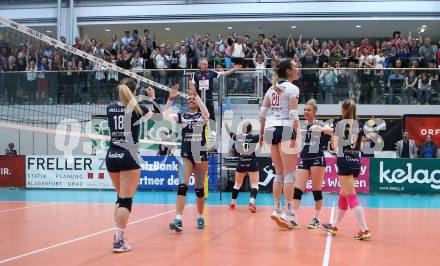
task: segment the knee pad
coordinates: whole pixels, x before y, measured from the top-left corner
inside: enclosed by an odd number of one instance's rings
[[[282,174],[278,175],[275,175],[274,182],[275,183],[284,183],[284,175]]]
[[[204,196],[204,189],[203,187],[201,188],[197,188],[195,189],[195,193],[197,198],[203,198]]]
[[[293,198],[295,200],[301,200],[303,193],[303,191],[295,187],[294,189],[294,193]]]
[[[286,173],[284,176],[284,184],[294,184],[295,182],[295,172],[288,172],[290,173]]]
[[[346,210],[348,209],[348,205],[346,197],[342,195],[339,195],[338,202],[338,208],[342,210]]]
[[[313,191],[313,196],[315,201],[318,201],[323,199],[322,191],[320,190],[318,191]]]
[[[258,183],[253,183],[251,184],[251,188],[256,189],[258,190],[259,188],[259,183],[257,182]]]
[[[240,189],[242,185],[241,183],[235,183],[233,188],[237,190],[241,190]]]
[[[360,205],[359,201],[356,194],[350,194],[352,195],[347,195],[346,197],[346,201],[347,201],[350,208],[351,209],[352,209]]]
[[[118,194],[117,197],[117,201],[116,199],[115,205],[120,203],[120,198]]]
[[[188,188],[189,187],[185,184],[181,184],[183,183],[179,184],[178,189],[177,195],[184,196],[186,196]]]
[[[132,198],[120,198],[119,203],[119,208],[124,208],[128,209],[129,212],[131,212],[132,204]]]

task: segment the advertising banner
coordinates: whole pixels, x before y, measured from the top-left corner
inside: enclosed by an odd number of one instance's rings
[[[0,187],[25,187],[25,156],[21,155],[7,156],[9,155],[2,155],[0,158]]]
[[[325,159],[327,164],[322,187],[323,192],[339,192],[340,188],[340,183],[337,177],[337,172],[336,157],[329,157]],[[270,158],[258,158],[259,165],[260,169],[260,189],[266,191],[271,191],[273,179],[275,176],[275,171]],[[368,158],[361,158],[362,165],[359,177],[355,179],[355,186],[358,193],[369,193],[370,162]],[[310,192],[312,189],[312,180],[309,178],[306,185],[306,191]]]
[[[144,163],[140,166],[142,167],[139,189],[152,190],[177,190],[179,183],[178,167],[179,163],[177,158],[173,156],[166,157],[162,156],[143,156]],[[217,190],[218,167],[217,162],[217,157],[210,156],[208,159],[209,160],[208,169],[208,186],[209,190]],[[190,188],[193,188],[194,184],[194,175],[192,174],[190,178]]]
[[[26,156],[26,188],[70,188],[93,189],[112,189],[113,186],[108,174],[105,163],[105,157],[101,156],[33,156]]]
[[[404,127],[406,131],[408,131],[410,138],[416,142],[417,146],[426,141],[426,136],[428,133],[432,134],[432,138],[434,143],[440,148],[440,115],[404,115]]]
[[[69,157],[61,156],[26,156],[26,187],[31,188],[71,188],[94,189],[114,189],[106,168],[104,155],[100,156],[73,156]],[[176,190],[179,183],[178,168],[179,163],[176,157],[152,156],[143,156],[143,162],[141,162],[141,168],[140,179],[138,189],[157,190]],[[218,174],[217,167],[217,157],[209,157],[208,178],[208,184],[209,190],[216,190]],[[194,176],[190,177],[190,187],[194,186]],[[24,157],[23,159],[23,171],[24,169]]]
[[[439,167],[440,163],[440,159],[378,159],[371,159],[371,167],[370,192],[391,193],[432,194],[440,193],[440,171]]]

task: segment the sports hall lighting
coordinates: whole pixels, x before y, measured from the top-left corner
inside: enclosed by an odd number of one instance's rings
[[[46,30],[46,33],[52,33],[52,31],[50,30]]]
[[[421,28],[427,28],[429,26],[425,25],[422,25]]]
[[[108,29],[105,29],[106,32],[110,32],[112,30]]]
[[[164,29],[167,31],[169,31],[172,30],[168,27]]]
[[[357,25],[354,27],[358,28],[362,28],[362,26],[361,25]]]
[[[226,28],[230,29],[229,30],[233,28],[230,26]]]
[[[296,26],[291,26],[292,29],[296,29]]]

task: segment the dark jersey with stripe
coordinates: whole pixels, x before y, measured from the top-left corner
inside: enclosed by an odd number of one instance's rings
[[[328,145],[331,138],[330,136],[323,133],[319,131],[312,131],[311,128],[314,125],[324,127],[323,123],[316,121],[312,123],[306,123],[301,126],[301,130],[302,136],[304,141],[302,150],[300,154],[300,159],[312,159],[324,157],[324,151]]]
[[[235,148],[238,153],[240,158],[256,158],[256,156],[255,151],[256,151],[259,140],[259,135],[257,134],[236,134],[232,133],[230,134],[235,143]]]
[[[136,123],[142,116],[134,111],[130,113],[126,113],[126,107],[119,103],[113,103],[108,105],[106,110],[110,135],[110,147],[122,147],[117,144],[125,145],[136,144],[139,142],[139,138],[140,124]],[[150,111],[145,105],[141,104],[140,103],[140,107],[144,115]]]
[[[218,78],[219,74],[220,73],[211,70],[201,71],[200,70],[195,72],[194,76],[195,86],[197,91],[199,95],[202,95],[200,90],[206,90],[206,95],[208,99],[212,99],[212,97],[213,83],[215,78]]]
[[[182,153],[196,153],[202,151],[207,151],[206,138],[207,140],[207,121],[203,117],[201,112],[191,113],[188,112],[184,113],[178,112],[178,118],[177,123],[182,124],[182,136],[181,149]],[[199,151],[193,150],[193,148],[200,149]]]

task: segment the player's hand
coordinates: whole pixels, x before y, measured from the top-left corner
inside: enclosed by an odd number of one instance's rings
[[[310,128],[311,131],[321,131],[324,129],[320,126],[316,125],[312,125]]]
[[[178,91],[180,87],[180,85],[178,84],[174,84],[176,85],[172,86],[171,91],[170,91],[168,99],[172,101],[176,98],[174,97],[177,97]]]
[[[322,133],[323,132],[328,135],[332,135],[333,131],[333,127],[332,129],[331,125],[327,124],[326,123],[322,129]]]
[[[149,97],[153,99],[155,99],[155,92],[154,88],[150,87],[149,87],[146,89],[145,90],[148,96]]]
[[[189,81],[188,93],[189,93],[194,96],[198,96],[198,94],[195,87],[195,82],[191,81]]]

